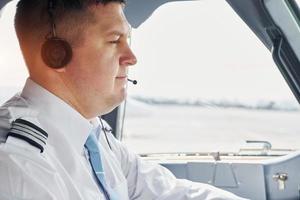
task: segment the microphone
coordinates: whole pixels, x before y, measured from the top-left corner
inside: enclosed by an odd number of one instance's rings
[[[133,83],[135,86],[137,83],[137,81],[135,80],[127,79],[128,81]]]

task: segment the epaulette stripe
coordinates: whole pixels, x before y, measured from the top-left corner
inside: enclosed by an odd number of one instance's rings
[[[42,129],[34,124],[28,121],[21,119],[17,119],[14,121],[14,123],[18,123],[26,125],[33,128],[34,129],[35,129],[45,136],[46,137],[48,138],[48,134]]]
[[[25,129],[36,134],[37,136],[41,137],[42,141],[43,139],[46,140],[47,140],[46,136],[42,135],[44,134],[39,134],[41,133],[34,130],[34,129],[26,125],[18,123],[14,123],[14,124],[13,128],[18,127],[22,129]]]
[[[40,152],[43,152],[47,141],[48,135],[45,131],[28,121],[21,119],[15,119],[17,120],[13,121],[11,128],[7,136],[10,137],[19,138],[17,139],[23,140],[36,147],[42,151]]]
[[[10,133],[15,133],[13,134],[21,135],[28,138],[29,139],[41,145],[47,145],[43,142],[42,142],[34,137],[30,135],[27,133],[22,132],[14,130],[11,130],[8,135],[9,137],[10,135]]]
[[[38,136],[24,130],[21,130],[13,127],[13,128],[9,131],[17,134],[21,134],[25,136],[27,135],[27,134],[37,139],[45,144],[46,144],[46,140],[42,140],[44,139],[38,137]]]
[[[43,150],[44,152],[44,147],[38,143],[33,140],[29,139],[28,136],[25,136],[17,134],[10,132],[9,135],[10,136],[18,138],[24,140],[30,144],[40,149],[42,154]]]

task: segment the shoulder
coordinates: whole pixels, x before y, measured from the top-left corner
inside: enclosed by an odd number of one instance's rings
[[[5,146],[14,146],[17,148],[33,149],[37,149],[41,152],[43,152],[47,141],[48,135],[41,127],[37,119],[38,112],[32,108],[26,100],[17,94],[3,105],[0,108],[0,144],[5,144]]]
[[[34,124],[34,116],[26,115],[22,118],[15,118],[20,116],[16,114],[24,114],[24,112],[12,112],[11,108],[18,108],[7,104],[1,107],[0,126],[2,140],[0,144],[0,199],[13,199],[17,198],[24,199],[37,199],[35,196],[43,195],[48,196],[47,191],[43,189],[45,188],[44,182],[38,180],[43,179],[50,180],[56,172],[55,169],[47,157],[41,153],[45,144],[41,141],[45,141],[47,137],[45,135],[44,131]],[[25,193],[20,191],[28,191]],[[21,108],[26,108],[22,106]]]
[[[38,120],[38,114],[27,101],[19,95],[16,95],[0,107],[0,186],[0,199],[63,199],[61,198],[55,198],[57,194],[62,194],[62,180],[57,178],[57,171],[51,160],[45,151],[48,135],[44,130]],[[28,191],[25,193],[21,191]]]
[[[30,121],[20,118],[15,119],[14,116],[18,115],[11,115],[9,108],[13,108],[9,106],[5,108],[1,106],[1,117],[0,119],[2,136],[3,138],[0,144],[0,199],[37,199],[36,196],[50,197],[50,196],[46,190],[44,190],[45,186],[43,182],[38,180],[43,177],[47,180],[51,179],[55,173],[55,170],[52,166],[47,157],[40,153],[42,148],[35,143],[42,143],[41,141],[37,141],[37,138],[45,139],[41,136],[44,132],[31,122],[34,118],[27,116],[23,118],[30,119]],[[20,191],[28,191],[25,193]],[[2,113],[6,110],[5,114]]]
[[[6,143],[8,142],[12,143],[11,140],[15,140],[16,139],[20,141],[22,141],[31,146],[34,147],[40,151],[40,153],[43,153],[47,142],[48,136],[47,132],[43,130],[43,129],[31,122],[27,120],[20,118],[18,118],[12,122],[10,130],[8,131]]]

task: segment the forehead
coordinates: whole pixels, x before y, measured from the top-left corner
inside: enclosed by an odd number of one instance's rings
[[[99,29],[98,30],[104,33],[115,32],[121,32],[125,34],[129,32],[130,27],[128,22],[124,14],[123,10],[123,6],[121,3],[117,3],[113,2],[114,3],[109,3],[105,5],[100,4],[92,7],[92,11],[95,17],[96,25]]]

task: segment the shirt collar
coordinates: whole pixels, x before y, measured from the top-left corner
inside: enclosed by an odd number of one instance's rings
[[[28,78],[21,94],[22,97],[26,99],[31,106],[38,110],[39,114],[39,120],[44,121],[51,125],[51,124],[58,128],[60,134],[65,134],[65,138],[69,139],[69,142],[75,149],[80,155],[83,150],[84,145],[89,134],[95,126],[99,123],[97,118],[89,120],[85,118],[77,111],[64,101],[47,90],[39,85],[29,78]],[[57,134],[49,132],[49,140],[52,134]]]

